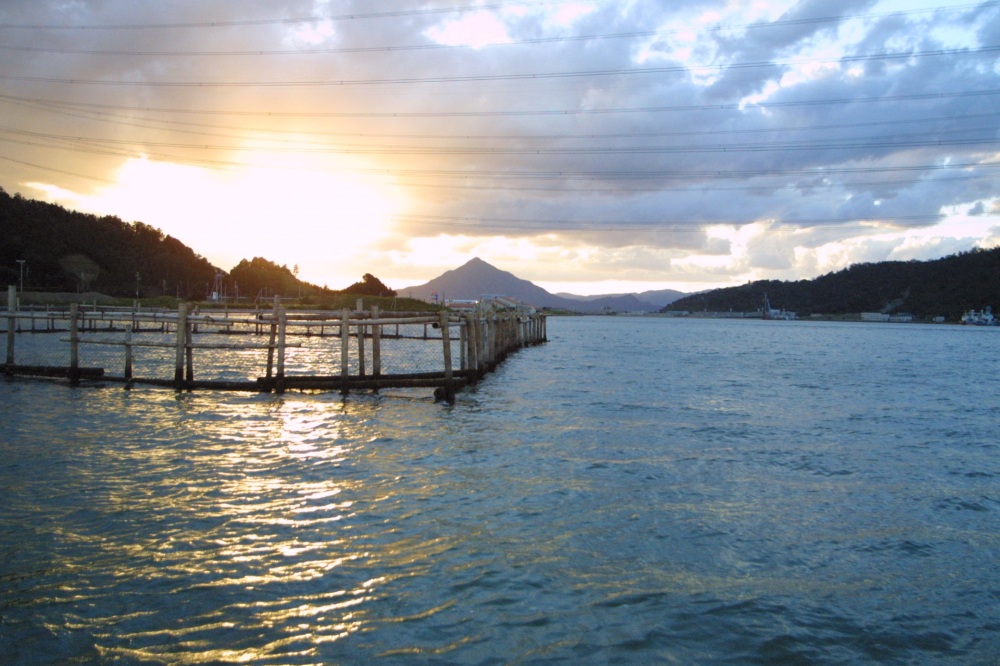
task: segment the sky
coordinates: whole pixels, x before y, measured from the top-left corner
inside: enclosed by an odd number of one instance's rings
[[[863,262],[931,259],[1000,243],[1000,1],[916,0],[546,0],[173,0],[5,0],[0,5],[0,188],[86,212],[146,223],[181,241],[225,271],[257,255],[296,270],[301,279],[340,290],[370,273],[395,289],[421,284],[476,257],[554,292],[598,294],[670,289],[691,292],[765,279],[804,280]]]

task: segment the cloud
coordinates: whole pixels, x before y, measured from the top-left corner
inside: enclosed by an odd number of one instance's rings
[[[38,183],[32,191],[53,200],[86,202],[90,209],[154,223],[219,263],[280,248],[281,258],[333,287],[370,271],[389,283],[431,278],[476,254],[529,280],[596,283],[618,274],[660,286],[733,283],[757,277],[799,278],[877,257],[927,257],[996,242],[997,85],[1000,8],[990,3],[893,4],[880,0],[727,3],[716,0],[535,3],[452,7],[293,0],[222,5],[101,3],[10,0],[0,5],[2,113],[0,184],[10,192]],[[124,203],[124,166],[142,159],[195,176],[187,182]],[[310,222],[317,208],[331,220],[350,217],[345,188],[374,188],[393,204],[344,229]],[[323,183],[297,191],[278,174],[302,168],[297,183]],[[257,192],[233,194],[234,173],[256,184]],[[338,247],[337,260],[312,256],[316,247]],[[266,178],[287,195],[265,201]],[[276,228],[288,232],[281,244],[264,242]],[[233,239],[225,252],[214,250],[216,235]]]

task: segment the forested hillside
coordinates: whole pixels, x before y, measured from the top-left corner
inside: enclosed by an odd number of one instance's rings
[[[989,250],[975,250],[931,261],[886,262],[860,264],[810,280],[794,281],[759,281],[736,287],[719,289],[686,297],[669,305],[664,311],[752,311],[760,309],[766,292],[772,307],[795,311],[800,317],[815,314],[839,315],[864,312],[907,313],[921,319],[943,316],[954,322],[966,311],[990,305],[1000,309],[1000,247]]]
[[[59,206],[8,194],[0,187],[0,276],[4,285],[19,284],[23,270],[25,291],[97,291],[111,296],[134,297],[138,288],[141,297],[165,295],[204,299],[219,269],[178,240],[140,222],[127,223],[114,216],[100,217],[68,210]]]
[[[315,305],[341,304],[339,296],[363,296],[391,298],[397,294],[371,274],[365,274],[361,280],[340,291],[317,286],[297,279],[297,271],[260,257],[241,261],[227,273],[176,239],[142,222],[127,223],[114,216],[99,217],[65,209],[60,206],[9,194],[0,189],[0,286],[23,284],[26,292],[97,292],[115,297],[144,299],[166,296],[189,300],[208,300],[213,293],[229,302],[250,303],[277,295]],[[415,310],[420,304],[407,301],[404,306]]]

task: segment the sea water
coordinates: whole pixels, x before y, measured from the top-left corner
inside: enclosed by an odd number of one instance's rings
[[[675,663],[680,664],[997,664],[1000,653],[1000,330],[950,326],[591,317],[549,319],[549,343],[522,350],[451,406],[435,403],[427,391],[264,395],[64,385],[22,379],[0,382],[0,661],[6,664],[397,664]]]

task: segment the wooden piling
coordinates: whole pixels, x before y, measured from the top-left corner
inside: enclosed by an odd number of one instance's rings
[[[79,333],[78,329],[79,323],[79,317],[78,304],[74,303],[70,305],[70,322],[69,326],[70,342],[70,363],[68,377],[71,385],[78,385],[80,380],[79,361]]]
[[[284,392],[286,339],[287,331],[287,312],[280,306],[276,305],[277,311],[278,328],[277,333],[278,338],[277,343],[277,364],[275,382],[275,391],[280,394]]]
[[[498,328],[497,324],[497,320],[495,316],[487,316],[487,367],[490,371],[494,370],[497,354]]]
[[[277,318],[273,316],[272,317],[269,329],[269,336],[266,369],[266,378],[271,379],[273,376],[273,371],[277,332]]]
[[[133,373],[133,350],[132,346],[133,338],[133,332],[132,323],[126,324],[125,339],[125,364],[123,376],[127,380],[131,380]]]
[[[183,389],[184,385],[184,363],[187,340],[186,340],[188,328],[187,323],[187,304],[182,303],[178,305],[176,341],[176,348],[174,378],[174,385],[177,390]]]
[[[193,348],[193,334],[198,332],[197,323],[189,320],[187,326],[185,348],[186,367],[185,378],[186,385],[190,386],[194,379]]]
[[[471,364],[474,375],[474,381],[478,381],[481,377],[482,355],[482,340],[481,317],[477,315],[470,314],[469,317],[471,333],[470,345],[472,349],[472,359]]]
[[[341,342],[341,375],[343,382],[341,392],[346,395],[348,391],[349,365],[349,348],[350,326],[350,310],[344,309],[341,316],[341,328],[340,332]]]
[[[377,306],[373,306],[372,313],[372,350],[373,376],[377,378],[381,376],[381,333],[382,325],[377,322],[379,318],[379,310]]]
[[[7,333],[6,363],[8,367],[13,366],[15,362],[15,345],[16,331],[17,297],[16,286],[12,285],[8,287],[8,310]]]
[[[459,326],[460,369],[464,371],[468,371],[468,363],[469,359],[468,348],[468,330],[463,321]]]
[[[357,338],[358,360],[358,374],[363,377],[366,373],[365,340],[367,327],[363,322],[359,322],[357,326]]]
[[[446,402],[453,403],[455,399],[455,389],[452,364],[452,355],[450,334],[449,327],[449,313],[445,310],[440,313],[440,326],[442,338],[444,363],[444,378],[443,397]]]

